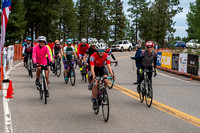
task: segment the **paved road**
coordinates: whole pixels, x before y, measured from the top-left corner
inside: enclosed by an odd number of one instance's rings
[[[129,57],[135,53],[132,52],[114,52],[120,64],[116,67],[113,67],[117,78],[116,83],[119,86],[115,86],[113,90],[108,90],[110,102],[110,120],[106,123],[104,122],[101,111],[98,115],[95,115],[92,109],[91,93],[87,88],[87,84],[81,81],[80,71],[76,68],[76,74],[77,78],[75,86],[73,87],[69,84],[64,84],[63,75],[59,78],[51,73],[50,78],[51,83],[49,88],[50,94],[47,106],[39,98],[39,94],[34,84],[35,80],[28,77],[28,74],[22,65],[15,68],[11,75],[11,78],[13,82],[15,91],[14,98],[11,102],[10,106],[11,108],[13,129],[14,133],[74,133],[81,132],[85,133],[104,132],[119,133],[126,132],[124,133],[134,132],[139,133],[143,132],[148,133],[148,132],[173,133],[187,133],[191,132],[196,133],[200,133],[200,124],[199,120],[200,116],[199,109],[200,111],[199,97],[200,91],[198,82],[192,82],[188,79],[159,71],[158,76],[153,79],[154,99],[156,104],[154,104],[151,108],[147,108],[145,104],[140,103],[135,96],[136,94],[136,87],[132,84],[136,79],[136,74],[133,70],[133,64]],[[0,105],[0,132],[2,132],[4,127],[3,116],[3,109]],[[196,118],[199,123],[195,124],[191,124]],[[162,111],[165,105],[169,106]],[[183,112],[187,114],[182,114]]]

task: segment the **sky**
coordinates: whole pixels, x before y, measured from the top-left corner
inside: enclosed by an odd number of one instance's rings
[[[173,18],[174,22],[176,22],[174,27],[176,30],[176,32],[174,34],[175,37],[178,36],[182,37],[180,38],[187,37],[188,33],[187,35],[186,29],[188,28],[186,18],[186,14],[187,14],[189,10],[189,5],[190,7],[189,3],[191,2],[193,2],[196,0],[180,0],[180,4],[179,6],[183,8],[183,12],[182,12],[178,14]],[[130,0],[121,0],[123,1],[124,9],[125,14],[128,15],[127,9],[131,6],[128,5],[128,1]],[[75,2],[78,0],[72,0]]]

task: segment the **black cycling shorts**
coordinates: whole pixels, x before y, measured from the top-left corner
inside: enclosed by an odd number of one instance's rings
[[[106,68],[104,67],[106,66],[101,66],[103,67],[96,67],[94,68],[95,76],[100,77],[102,77],[104,75],[108,75],[108,72]]]

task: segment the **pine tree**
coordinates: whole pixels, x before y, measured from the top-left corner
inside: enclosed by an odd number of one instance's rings
[[[112,34],[115,36],[112,36],[113,40],[115,41],[119,40],[124,39],[125,35],[125,32],[124,31],[126,27],[125,22],[126,24],[126,18],[123,11],[123,2],[120,1],[122,0],[113,0],[112,3],[112,10],[111,14],[112,22],[113,30]]]
[[[190,39],[198,39],[198,42],[200,42],[200,29],[199,25],[200,19],[200,13],[199,15],[200,9],[200,0],[196,0],[194,3],[190,3],[190,10],[187,15],[188,30],[187,28],[188,35]]]
[[[20,40],[23,35],[25,31],[25,26],[27,22],[25,21],[24,20],[26,11],[25,13],[24,8],[24,6],[22,2],[22,0],[12,0],[12,4],[11,13],[10,13],[8,22],[6,32],[6,39],[4,40],[10,40],[5,42],[8,42],[4,45],[10,45],[15,44],[15,41],[17,41],[21,42],[23,40]]]
[[[139,19],[141,15],[143,8],[144,6],[145,8],[147,4],[146,0],[129,0],[128,4],[131,6],[127,11],[130,12],[129,17],[133,19],[132,22],[134,24],[135,28],[135,34],[136,34],[135,38],[135,42],[137,42],[138,38],[138,33]]]

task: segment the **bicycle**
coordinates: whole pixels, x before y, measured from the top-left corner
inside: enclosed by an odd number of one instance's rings
[[[145,98],[145,99],[147,107],[150,107],[152,103],[153,98],[153,94],[152,81],[151,82],[148,78],[148,74],[147,73],[153,72],[155,71],[150,71],[146,69],[143,70],[144,75],[144,79],[141,83],[141,89],[139,93],[140,101],[141,102],[145,101],[144,100],[144,96]],[[154,77],[156,76],[154,73]]]
[[[113,85],[114,85],[115,81],[114,79],[108,79],[111,83],[112,84],[108,84],[108,88],[111,89],[112,89]],[[115,68],[118,64],[118,62],[117,61],[111,61],[111,64],[115,64]],[[114,76],[114,72],[112,68],[112,72]],[[108,76],[111,76],[109,72]]]
[[[86,82],[84,83],[87,83],[88,71],[88,67],[83,64],[82,68],[81,77],[82,75],[82,80]]]
[[[33,67],[32,55],[27,55],[28,59],[27,66],[28,73],[31,78],[33,78],[33,73],[32,75]]]
[[[44,94],[45,105],[46,103],[47,105],[47,96],[46,91],[48,87],[47,84],[45,74],[45,70],[44,72],[45,65],[40,65],[36,67],[41,67],[41,72],[40,77],[39,81],[40,79],[40,83],[37,87],[37,88],[39,91],[40,98],[42,101],[43,97]]]
[[[69,78],[70,78],[71,85],[74,86],[75,85],[76,75],[75,77],[75,72],[74,68],[72,64],[72,61],[67,61],[68,65],[68,71],[67,75],[68,79],[66,81],[65,76],[65,72],[64,75],[64,80],[67,85]]]
[[[59,57],[55,57],[55,67],[54,72],[55,70],[55,76],[56,74],[58,78],[59,77],[61,73],[61,67],[60,58]]]
[[[109,118],[109,99],[107,91],[104,85],[104,79],[110,79],[113,77],[97,77],[96,80],[97,78],[98,85],[97,90],[98,88],[97,93],[98,106],[97,110],[94,110],[95,114],[98,114],[99,113],[99,109],[101,105],[102,107],[102,111],[103,117],[105,122],[107,122]]]

